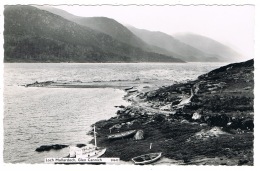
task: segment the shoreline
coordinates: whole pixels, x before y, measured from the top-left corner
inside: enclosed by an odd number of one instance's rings
[[[109,119],[99,121],[94,124],[98,133],[97,141],[100,147],[106,147],[107,150],[103,157],[118,157],[124,162],[129,163],[133,157],[148,153],[159,152],[163,153],[162,161],[157,161],[156,165],[162,163],[166,164],[191,165],[253,165],[254,115],[253,101],[254,99],[254,61],[251,60],[246,62],[231,64],[221,67],[200,76],[194,80],[189,80],[181,82],[164,82],[157,80],[146,82],[139,79],[135,80],[117,80],[109,81],[85,82],[78,81],[72,82],[55,82],[51,81],[41,82],[37,82],[25,85],[25,87],[69,88],[113,88],[124,90],[127,94],[122,98],[132,104],[126,106],[119,106],[115,116]],[[132,137],[115,140],[108,140],[107,136],[114,133],[123,132],[130,130],[143,131],[143,138],[136,140]],[[151,143],[153,144],[151,149],[149,149]]]
[[[210,165],[253,165],[253,141],[254,137],[253,126],[253,81],[253,60],[248,62],[232,64],[216,69],[206,74],[199,76],[198,79],[184,83],[179,83],[153,90],[146,89],[144,90],[140,87],[131,87],[125,91],[127,92],[124,99],[132,103],[127,107],[122,106],[117,112],[117,116],[95,123],[99,133],[98,144],[108,149],[103,157],[119,157],[124,161],[130,161],[131,158],[142,154],[162,151],[165,158],[169,159],[168,164],[175,164],[171,161],[178,161],[182,165],[199,165],[203,164]],[[144,139],[140,140],[133,140],[132,138],[110,141],[106,138],[111,132],[114,133],[126,131],[132,129],[144,131]],[[149,143],[153,143],[153,149],[149,149]],[[235,104],[244,102],[247,104]],[[230,105],[223,106],[225,103]],[[206,107],[202,105],[209,104]]]

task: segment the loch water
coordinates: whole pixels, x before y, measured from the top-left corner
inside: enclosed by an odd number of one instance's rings
[[[87,63],[83,64],[73,63],[4,63],[4,129],[4,163],[44,163],[44,158],[53,157],[63,157],[67,155],[70,149],[66,148],[57,151],[51,150],[47,152],[37,152],[34,150],[42,145],[60,144],[71,145],[79,143],[87,143],[93,138],[88,134],[92,124],[100,120],[107,119],[116,115],[117,108],[115,106],[130,104],[122,99],[126,93],[121,89],[111,87],[107,88],[57,88],[35,87],[25,87],[24,85],[36,82],[49,81],[70,83],[71,82],[82,82],[91,83],[108,81],[109,82],[131,81],[140,83],[157,81],[161,83],[166,82],[170,84],[196,79],[200,75],[206,73],[213,69],[226,65],[223,63],[134,63],[130,64],[122,63]]]

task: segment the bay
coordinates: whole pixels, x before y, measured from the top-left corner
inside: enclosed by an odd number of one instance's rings
[[[183,64],[175,63],[141,63],[127,64],[123,63],[95,64],[59,63],[8,63],[4,65],[4,163],[43,163],[45,157],[65,157],[68,153],[68,148],[57,151],[52,151],[39,153],[34,150],[41,145],[58,144],[65,144],[70,145],[80,143],[87,143],[93,138],[86,134],[90,129],[90,126],[95,122],[115,116],[117,110],[114,106],[130,104],[123,100],[124,91],[116,88],[56,88],[34,87],[26,87],[22,85],[33,83],[36,81],[40,82],[45,81],[74,82],[88,82],[90,83],[108,81],[113,82],[122,81],[135,82],[135,84],[141,84],[145,82],[155,83],[158,85],[151,85],[158,87],[188,80],[196,79],[198,76],[218,67],[225,65],[224,63],[187,63]]]

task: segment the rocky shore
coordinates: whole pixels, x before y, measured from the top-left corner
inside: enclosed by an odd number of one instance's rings
[[[172,160],[175,165],[178,160],[178,164],[197,165],[253,165],[254,117],[254,61],[250,60],[242,63],[236,63],[221,67],[199,77],[195,80],[164,87],[151,91],[143,91],[133,88],[125,90],[129,93],[124,98],[133,104],[129,106],[119,106],[115,117],[95,123],[98,134],[98,145],[108,149],[103,157],[119,157],[121,160],[128,161],[133,157],[146,153],[155,152],[162,152],[164,157]],[[142,130],[142,138],[133,137],[114,140],[109,140],[107,136],[114,133],[126,131],[129,130]]]

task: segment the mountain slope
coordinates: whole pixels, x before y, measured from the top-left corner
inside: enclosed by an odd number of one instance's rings
[[[60,16],[66,19],[76,23],[80,25],[85,26],[92,29],[106,34],[121,42],[128,44],[135,47],[141,48],[142,50],[151,52],[158,53],[174,57],[175,58],[183,58],[182,56],[176,53],[167,51],[166,49],[157,46],[151,45],[144,41],[134,34],[126,27],[120,23],[113,19],[105,17],[84,17],[76,16],[67,12],[63,10],[47,6],[36,6],[37,8],[48,11],[52,13]]]
[[[213,54],[220,56],[220,59],[226,61],[236,61],[240,59],[241,55],[230,48],[222,44],[221,43],[207,37],[195,34],[187,33],[180,33],[173,36],[180,41],[196,48],[206,53]]]
[[[95,30],[97,30],[111,36],[112,37],[122,42],[127,43],[133,46],[140,47],[147,50],[148,49],[148,45],[123,26],[123,25],[112,19],[104,17],[92,17],[88,18],[84,17],[80,17],[74,20],[74,21],[79,24],[82,25],[89,27]]]
[[[37,6],[37,8],[45,10],[57,15],[58,15],[68,20],[72,21],[76,23],[90,28],[106,34],[109,35],[119,41],[129,44],[133,46],[141,47],[147,49],[148,45],[123,26],[123,25],[112,19],[104,17],[84,17],[76,16],[67,12],[63,10],[51,7],[43,6]]]
[[[114,39],[110,36],[91,29],[86,27],[81,26],[73,22],[67,20],[59,16],[43,10],[30,6],[23,6],[20,5],[16,6],[5,6],[4,16],[5,24],[4,38],[5,42],[4,46],[5,50],[5,62],[83,62],[181,62],[181,60],[175,59],[164,55],[143,51],[143,50],[118,41]]]
[[[32,6],[37,8],[39,9],[47,11],[57,15],[61,16],[66,19],[69,20],[73,20],[79,17],[74,15],[73,15],[69,13],[66,11],[56,8],[50,6],[42,5],[34,5],[36,6]]]
[[[130,30],[139,37],[146,42],[151,44],[152,45],[160,47],[165,49],[173,53],[176,53],[182,56],[183,56],[182,60],[194,62],[201,61],[219,61],[219,59],[217,55],[213,55],[208,53],[205,53],[187,44],[183,43],[176,39],[171,36],[161,32],[155,32],[142,29],[138,29],[131,26],[127,26],[129,30]]]

